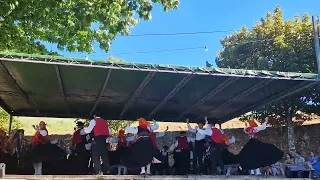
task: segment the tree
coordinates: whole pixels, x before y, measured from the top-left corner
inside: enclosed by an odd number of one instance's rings
[[[9,131],[10,117],[8,113],[0,107],[0,129],[1,129],[8,133]],[[12,123],[12,129],[17,129],[22,127],[22,125],[20,121],[15,118],[13,118]]]
[[[124,35],[128,35],[131,28],[137,24],[140,19],[147,20],[151,20],[151,11],[154,3],[163,5],[165,11],[172,9],[177,9],[179,4],[179,0],[99,0],[40,0],[36,1],[30,0],[1,0],[0,13],[0,51],[12,51],[26,53],[30,53],[49,54],[48,49],[44,46],[44,42],[57,44],[58,50],[66,50],[72,52],[93,52],[92,44],[95,42],[99,43],[101,49],[108,52],[112,40],[119,34]]]
[[[306,72],[304,73],[316,72],[316,61],[313,40],[312,25],[309,14],[305,14],[300,18],[297,14],[293,20],[284,21],[280,7],[278,5],[273,13],[267,13],[267,18],[261,18],[259,22],[249,30],[245,26],[238,32],[236,32],[220,40],[224,50],[219,51],[216,60],[217,67],[230,68],[255,69],[263,70],[293,72]],[[288,144],[290,152],[295,152],[295,145],[293,123],[292,119],[295,118],[301,121],[295,124],[301,124],[301,122],[310,119],[306,113],[297,113],[301,111],[309,113],[318,109],[320,100],[319,95],[319,86],[308,89],[304,91],[284,99],[277,103],[268,105],[243,116],[242,120],[253,118],[253,119],[262,120],[267,116],[271,117],[269,123],[274,126],[284,125],[288,125]]]

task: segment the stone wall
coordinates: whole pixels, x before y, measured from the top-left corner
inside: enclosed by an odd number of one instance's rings
[[[319,155],[320,151],[319,143],[320,139],[320,124],[315,125],[310,125],[300,126],[295,128],[296,146],[297,151],[302,153],[305,157],[311,151]],[[259,138],[260,139],[265,142],[268,142],[274,144],[281,149],[287,153],[287,127],[280,127],[278,128],[267,128],[267,130],[262,132]],[[230,151],[234,153],[238,153],[242,148],[245,143],[249,140],[248,136],[244,133],[242,128],[240,129],[224,129],[225,133],[236,138],[236,143],[230,146]],[[161,147],[164,145],[170,146],[175,140],[175,139],[179,134],[179,132],[169,132],[163,137],[158,139],[158,146]],[[65,135],[57,137],[65,139],[71,136],[69,135]],[[192,136],[192,134],[188,134],[188,136]]]
[[[320,154],[320,124],[315,125],[310,125],[300,126],[295,128],[296,146],[297,151],[302,153],[305,156],[309,155],[310,151],[315,152],[313,153]],[[271,143],[275,145],[279,148],[286,152],[288,151],[287,140],[287,127],[281,127],[277,128],[269,128],[261,133],[259,139],[265,142]],[[249,139],[249,137],[244,133],[242,128],[240,129],[225,129],[224,132],[230,136],[234,136],[236,139],[236,143],[230,146],[229,150],[234,153],[238,153]],[[164,145],[170,145],[175,139],[175,137],[179,135],[177,132],[169,132],[165,137],[159,138],[158,142],[159,146]]]

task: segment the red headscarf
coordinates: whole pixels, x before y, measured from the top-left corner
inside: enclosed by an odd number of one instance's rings
[[[147,128],[151,123],[147,121],[143,118],[142,117],[138,119],[139,125],[140,127],[146,130],[148,130],[148,128]]]
[[[250,126],[246,128],[245,131],[250,135],[255,135],[256,133],[255,131],[254,133],[254,128],[259,126],[257,124],[254,120],[248,120],[249,125]]]

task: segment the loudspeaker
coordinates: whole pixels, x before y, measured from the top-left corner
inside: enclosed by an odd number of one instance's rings
[[[287,167],[286,165],[285,173],[285,177],[288,178],[309,178],[311,171],[312,173],[311,169],[308,168],[303,165],[288,165]]]

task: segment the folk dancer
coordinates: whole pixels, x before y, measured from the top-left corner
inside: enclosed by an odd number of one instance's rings
[[[152,132],[158,129],[160,127],[159,126],[154,119],[152,124],[150,123],[143,118],[139,118],[138,120],[139,124],[137,127],[131,127],[129,121],[125,131],[126,133],[137,134],[138,138],[136,142],[132,145],[131,151],[130,166],[128,162],[126,167],[130,167],[132,168],[136,166],[140,166],[141,169],[140,174],[143,175],[148,174],[146,175],[151,175],[150,168],[152,161],[156,158],[154,158],[157,154],[156,141],[156,137]]]
[[[170,146],[169,151],[171,152],[175,151],[175,165],[177,172],[177,174],[181,175],[185,175],[189,173],[190,167],[190,143],[194,141],[194,138],[188,137],[187,138],[186,133],[185,131],[181,131],[180,134],[180,136],[178,136],[176,142]]]
[[[71,144],[74,150],[73,153],[74,156],[72,157],[76,157],[78,167],[75,167],[74,171],[72,172],[78,172],[87,174],[88,172],[88,166],[90,158],[90,155],[91,143],[88,142],[90,138],[90,135],[85,133],[83,129],[84,127],[84,123],[79,121],[79,122],[76,123],[77,129],[73,134]]]
[[[222,157],[222,151],[225,145],[225,141],[224,139],[223,132],[219,129],[215,127],[215,123],[211,122],[208,127],[209,128],[203,129],[197,129],[198,133],[201,133],[199,134],[210,136],[211,141],[210,150],[210,157],[211,173],[214,175],[218,174],[217,173],[217,164],[219,165],[221,172],[220,172],[221,174],[224,169],[224,165]]]
[[[240,165],[242,169],[247,170],[251,170],[251,174],[254,174],[261,175],[260,169],[258,168],[263,167],[270,166],[275,163],[279,161],[283,156],[283,152],[280,149],[273,145],[268,143],[261,142],[261,141],[257,139],[257,135],[262,131],[266,129],[266,126],[268,122],[268,117],[267,117],[262,125],[258,126],[253,120],[248,120],[249,126],[245,128],[244,127],[244,132],[250,136],[250,139],[245,145],[239,154],[237,155],[240,162]]]
[[[42,175],[42,163],[48,161],[56,160],[64,157],[65,153],[62,149],[55,145],[57,141],[57,140],[51,142],[51,144],[48,138],[47,139],[48,133],[48,131],[46,127],[46,123],[43,121],[41,121],[38,126],[33,125],[33,127],[36,131],[32,141],[33,147],[31,150],[31,158],[33,162],[34,172],[35,170],[35,175]]]
[[[254,120],[248,120],[248,122],[249,126],[244,128],[244,132],[250,136],[248,137],[254,137],[261,131],[266,129],[266,126],[268,122],[268,118],[266,118],[264,123],[262,125],[258,126],[255,122]],[[260,176],[262,175],[260,171],[260,166],[259,168],[252,170],[250,170],[250,174],[252,175],[256,175]]]
[[[153,132],[149,135],[152,136],[156,136],[151,138],[155,138],[154,144],[152,145],[154,145],[156,154],[152,161],[152,165],[151,169],[153,172],[159,171],[161,170],[163,157],[160,150],[159,149],[157,144],[156,141],[159,138],[164,137],[166,132],[167,132],[168,128],[167,126],[167,129],[163,132]],[[156,173],[152,173],[154,174]]]
[[[100,175],[104,174],[108,174],[110,170],[109,159],[108,155],[107,146],[106,147],[107,140],[111,132],[111,130],[108,125],[108,122],[102,118],[95,115],[93,115],[93,117],[89,124],[89,126],[84,128],[83,130],[85,134],[89,134],[92,132],[93,137],[91,137],[92,143],[91,147],[92,159],[94,164],[95,174],[100,174]],[[103,163],[103,171],[101,171],[101,163],[100,158],[102,159]]]
[[[205,135],[198,133],[198,131],[197,130],[192,128],[189,123],[189,119],[187,118],[186,120],[188,127],[189,132],[191,132],[195,134],[195,144],[194,153],[195,151],[193,158],[195,159],[195,163],[197,168],[197,174],[203,174],[204,172],[204,168],[203,159],[205,152]],[[204,129],[207,124],[207,120],[205,119],[203,122],[201,121],[197,123],[199,129]]]

